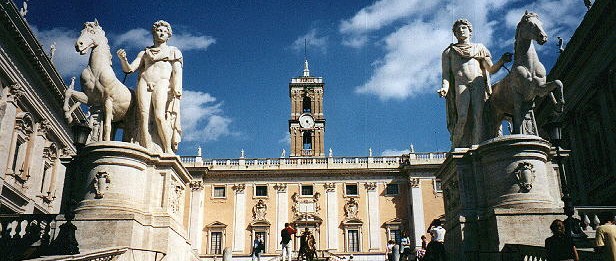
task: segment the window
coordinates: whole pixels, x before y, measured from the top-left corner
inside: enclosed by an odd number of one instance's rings
[[[18,165],[18,161],[21,148],[24,143],[23,141],[17,139],[13,156],[12,166],[11,168],[13,171],[13,173],[17,173],[18,171],[17,167]]]
[[[41,182],[40,191],[42,193],[44,193],[44,188],[47,175],[49,171],[50,167],[50,166],[46,164],[45,163],[44,168],[42,175],[43,174]]]
[[[216,198],[225,198],[226,196],[225,186],[215,186],[213,190],[213,197]]]
[[[306,131],[304,132],[303,133],[303,149],[306,150],[312,150],[312,136],[310,131]]]
[[[357,184],[346,184],[345,187],[345,194],[348,196],[357,196],[358,194],[358,188]]]
[[[303,98],[303,113],[311,113],[311,101],[310,97],[307,96]]]
[[[401,235],[400,230],[396,229],[390,229],[389,232],[389,239],[387,240],[393,240],[397,243],[399,244],[401,239]]]
[[[301,195],[304,196],[312,196],[313,194],[313,186],[311,185],[302,185],[301,188]]]
[[[357,230],[349,230],[347,231],[348,239],[348,252],[359,252],[359,231]]]
[[[267,191],[267,185],[259,185],[255,186],[255,196],[258,197],[266,197],[268,196]]]
[[[210,249],[210,253],[213,254],[220,254],[222,253],[221,248],[222,250],[222,232],[211,232]]]
[[[434,184],[434,188],[436,192],[442,192],[442,181],[439,179],[435,179]]]
[[[399,189],[398,184],[387,184],[386,189],[386,194],[389,195],[395,195],[399,194]]]

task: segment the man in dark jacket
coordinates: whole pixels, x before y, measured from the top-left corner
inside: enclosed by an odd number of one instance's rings
[[[286,252],[287,260],[291,261],[291,250],[292,252],[290,240],[291,242],[291,235],[296,235],[297,231],[297,230],[292,227],[289,223],[285,223],[285,228],[281,230],[281,237],[282,239],[280,243],[281,243],[282,247],[282,261],[285,261],[285,250]]]

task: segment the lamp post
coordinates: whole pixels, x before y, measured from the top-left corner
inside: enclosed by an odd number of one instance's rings
[[[573,217],[574,213],[574,208],[567,180],[567,177],[565,173],[565,169],[562,162],[563,158],[561,154],[561,150],[560,146],[562,141],[562,123],[557,121],[553,121],[544,125],[544,129],[548,132],[550,141],[554,144],[556,151],[556,161],[559,169],[560,181],[561,189],[563,194],[561,199],[564,204],[564,213],[567,217],[565,221],[565,233],[568,239],[571,240],[575,237],[581,237],[581,236],[574,227],[577,223]]]
[[[79,122],[71,126],[71,127],[73,134],[73,141],[78,153],[80,149],[84,147],[87,142],[90,133],[92,129],[86,124],[84,123]]]

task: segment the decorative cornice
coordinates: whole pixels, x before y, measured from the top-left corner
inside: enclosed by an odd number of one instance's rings
[[[367,182],[365,185],[366,189],[369,191],[375,191],[377,186],[377,183],[375,182]]]
[[[335,183],[325,183],[323,184],[326,191],[327,192],[335,192],[336,187]]]
[[[37,134],[44,137],[48,137],[48,136],[51,131],[51,124],[49,120],[45,119],[43,119],[38,123]]]
[[[244,193],[244,192],[246,185],[244,184],[235,184],[232,188],[237,194]]]
[[[21,85],[17,84],[13,84],[8,86],[7,101],[8,102],[13,103],[16,107],[17,105],[16,103],[19,98],[25,94],[25,90],[24,89]]]

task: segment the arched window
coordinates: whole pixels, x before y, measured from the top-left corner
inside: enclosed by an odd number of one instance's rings
[[[304,131],[303,134],[303,150],[312,150],[312,133],[309,131]]]
[[[310,113],[312,112],[311,107],[311,98],[307,96],[306,95],[303,99],[303,113]]]

